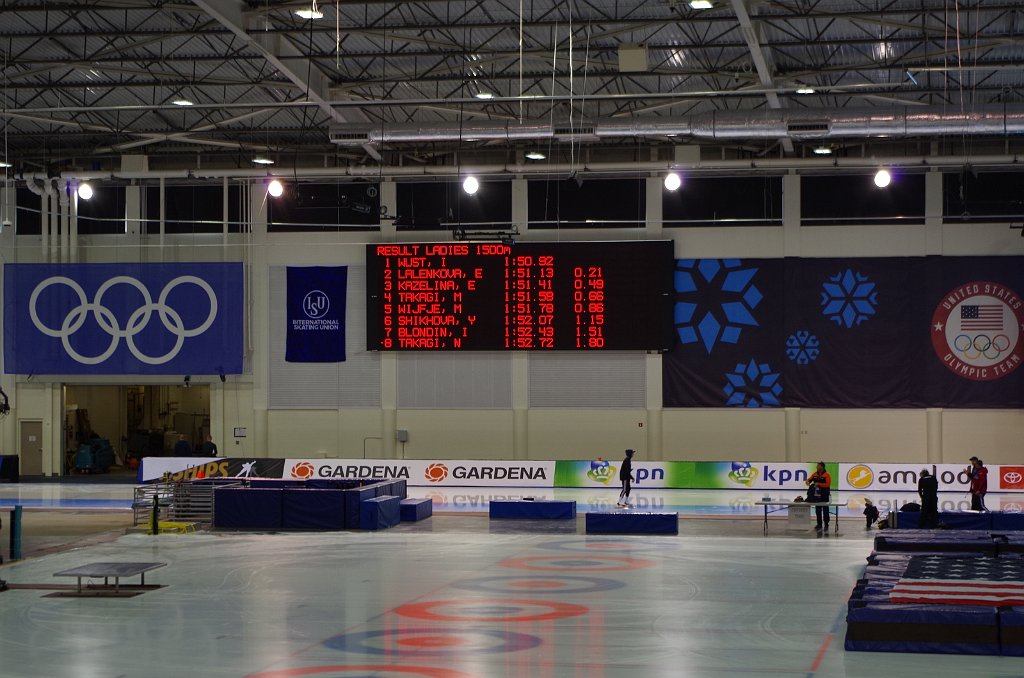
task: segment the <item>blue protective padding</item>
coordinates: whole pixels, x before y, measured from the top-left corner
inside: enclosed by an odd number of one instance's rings
[[[1000,609],[1000,633],[1002,649],[1002,654],[1009,656],[1024,656],[1024,607],[1009,607]]]
[[[428,498],[408,498],[400,500],[400,519],[404,522],[415,522],[426,518],[432,516],[432,500]]]
[[[990,530],[992,527],[992,514],[987,512],[940,512],[939,517],[940,523],[944,525],[947,529],[962,530]]]
[[[987,515],[991,516],[992,524],[992,529],[1000,531],[1019,531],[1024,530],[1024,513],[993,512]]]
[[[941,553],[954,552],[958,554],[962,552],[981,553],[992,555],[996,549],[989,530],[889,530],[875,537],[875,550],[881,552],[912,552],[916,554],[923,552]]]
[[[489,505],[489,519],[576,519],[576,501],[536,500],[490,500]]]
[[[404,479],[401,479],[393,481],[394,490],[393,494],[400,497],[402,499],[408,498],[408,494],[407,490],[408,486],[408,481]]]
[[[360,529],[360,506],[363,501],[376,497],[376,488],[372,485],[343,490],[345,506],[345,529]]]
[[[678,534],[678,513],[662,513],[629,511],[602,513],[585,513],[586,534]]]
[[[282,524],[283,489],[274,489],[231,487],[219,487],[214,489],[214,526],[220,528],[247,529],[280,529]]]
[[[274,479],[254,478],[248,480],[250,487],[257,488],[276,488],[299,487],[304,486],[304,481],[287,479]]]
[[[400,498],[396,496],[380,496],[366,499],[359,504],[359,529],[374,530],[392,527],[400,523]]]
[[[313,478],[304,482],[306,487],[314,489],[337,489],[339,490],[353,488],[359,486],[359,480],[334,479],[328,478]]]
[[[289,529],[341,530],[345,525],[344,499],[342,489],[323,489],[285,488],[283,492],[283,505],[282,527]]]
[[[996,608],[988,606],[894,603],[870,606],[849,617],[848,621],[861,622],[896,623],[915,624],[919,623],[930,624],[996,625]]]

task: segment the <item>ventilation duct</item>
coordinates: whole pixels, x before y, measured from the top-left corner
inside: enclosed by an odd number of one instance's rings
[[[955,112],[945,108],[923,107],[844,109],[823,114],[821,110],[766,109],[753,112],[715,112],[680,118],[659,117],[598,119],[582,126],[569,126],[566,122],[553,125],[535,121],[527,123],[478,121],[459,123],[420,123],[388,124],[375,129],[359,126],[338,125],[332,128],[331,141],[342,146],[358,146],[368,143],[417,143],[477,140],[519,141],[544,139],[593,140],[601,138],[673,136],[720,140],[794,139],[860,137],[886,137],[972,135],[1007,135],[1024,133],[1024,107],[1014,106]]]

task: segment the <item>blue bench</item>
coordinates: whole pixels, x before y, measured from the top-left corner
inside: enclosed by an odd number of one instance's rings
[[[489,504],[489,518],[494,519],[576,519],[576,501],[535,500],[491,500]]]
[[[400,521],[400,496],[383,495],[365,499],[359,503],[359,529],[374,530],[388,528],[398,525]]]
[[[409,498],[400,500],[400,519],[404,522],[413,522],[422,520],[432,515],[432,500],[428,498]]]
[[[678,513],[665,513],[643,512],[630,510],[626,511],[595,513],[587,513],[585,520],[587,534],[678,534]]]

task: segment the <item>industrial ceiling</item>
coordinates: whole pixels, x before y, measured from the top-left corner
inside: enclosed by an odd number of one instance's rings
[[[2,159],[16,173],[117,170],[125,155],[146,155],[149,169],[212,168],[258,169],[253,160],[271,161],[280,169],[452,167],[466,162],[489,166],[543,164],[684,162],[801,159],[824,153],[836,159],[904,156],[999,157],[1011,164],[1024,147],[1024,1],[891,0],[887,1],[712,0],[710,8],[681,0],[431,0],[295,1],[0,0]]]

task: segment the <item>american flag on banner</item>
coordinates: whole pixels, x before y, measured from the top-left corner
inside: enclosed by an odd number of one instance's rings
[[[890,601],[900,603],[924,603],[987,606],[1001,606],[1024,605],[1024,560],[1015,560],[992,558],[957,558],[942,556],[913,556],[905,572],[890,593]]]
[[[962,330],[1003,330],[1003,306],[999,304],[983,304],[979,305],[961,305],[960,324]]]

